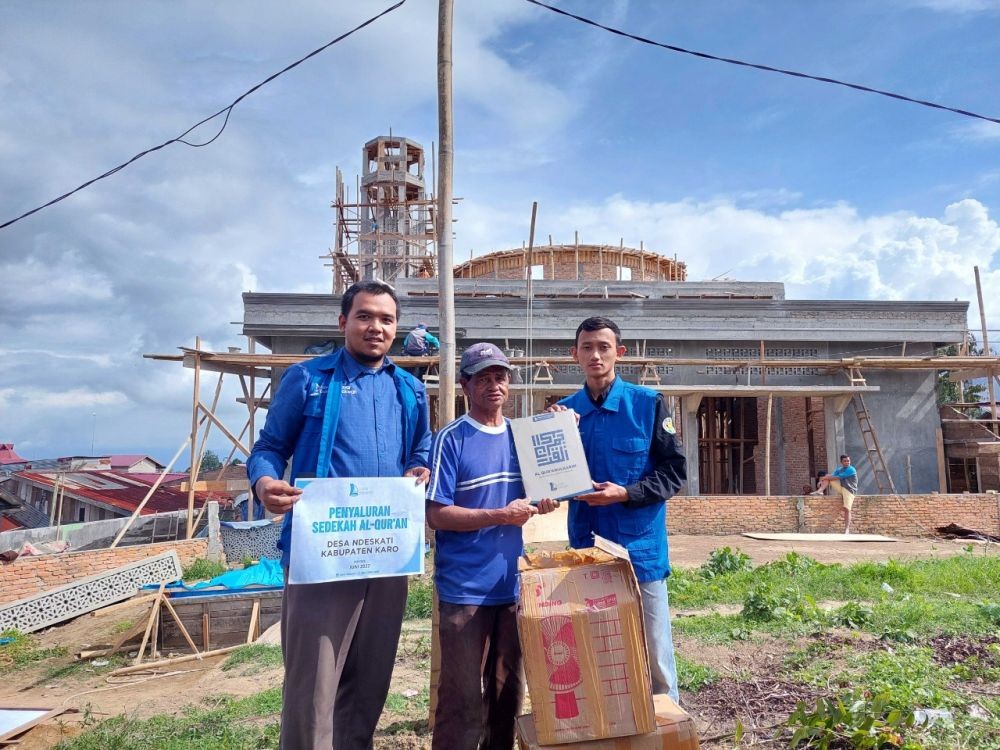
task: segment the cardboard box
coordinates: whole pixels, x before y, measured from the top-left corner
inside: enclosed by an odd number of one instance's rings
[[[626,549],[597,537],[594,548],[526,555],[520,560],[521,592],[517,619],[538,742],[548,745],[651,733],[655,725],[639,589]]]
[[[621,738],[608,739],[555,746],[560,750],[699,750],[699,741],[694,723],[690,716],[666,695],[658,695],[653,698],[655,712],[656,730],[651,733]],[[522,716],[517,719],[517,733],[520,750],[544,750],[553,746],[538,744],[534,719],[531,714]]]

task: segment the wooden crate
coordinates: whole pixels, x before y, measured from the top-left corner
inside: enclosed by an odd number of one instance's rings
[[[171,598],[170,601],[191,637],[200,650],[211,650],[246,643],[254,602],[260,602],[259,629],[261,633],[280,619],[281,613],[282,591],[249,591]],[[164,610],[159,623],[159,649],[179,649],[190,650],[174,620]]]

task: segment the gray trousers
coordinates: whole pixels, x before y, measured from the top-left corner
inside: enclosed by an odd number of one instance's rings
[[[373,736],[388,693],[397,649],[407,594],[407,577],[394,577],[315,584],[285,585],[281,623],[283,657],[285,670],[280,743],[281,750],[369,750],[373,745]]]

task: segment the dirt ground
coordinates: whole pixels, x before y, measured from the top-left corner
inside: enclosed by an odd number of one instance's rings
[[[144,604],[101,617],[87,615],[35,635],[42,647],[66,647],[69,656],[52,658],[39,664],[4,675],[0,683],[0,705],[63,707],[76,709],[79,713],[65,715],[61,720],[35,728],[17,744],[18,750],[33,750],[53,747],[61,738],[80,732],[84,715],[98,720],[123,713],[137,718],[177,713],[186,705],[210,706],[213,699],[223,695],[241,697],[281,684],[282,672],[280,666],[248,673],[243,669],[221,671],[226,656],[181,664],[158,676],[144,673],[114,678],[87,666],[63,676],[50,677],[54,669],[70,664],[79,650],[113,642],[115,627],[144,617]],[[968,542],[906,538],[894,543],[806,542],[776,542],[755,540],[740,536],[706,536],[670,535],[671,563],[677,567],[695,567],[703,563],[711,550],[726,546],[743,549],[758,564],[780,558],[792,550],[824,562],[850,563],[858,560],[948,556],[962,553]],[[391,693],[414,697],[428,688],[430,621],[405,622]],[[679,637],[677,647],[694,660],[715,667],[722,675],[765,667],[772,654],[767,643],[710,646]],[[377,748],[429,748],[429,738],[423,718],[415,719],[413,710],[394,713],[388,709],[381,720]],[[997,555],[1000,546],[990,544],[985,552]],[[712,731],[711,719],[701,729]]]

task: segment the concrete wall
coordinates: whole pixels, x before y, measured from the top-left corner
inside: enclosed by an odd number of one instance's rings
[[[591,288],[580,282],[551,281],[535,285],[533,354],[537,357],[568,356],[577,323],[588,315],[606,315],[620,323],[628,353],[660,358],[715,359],[712,365],[659,365],[656,371],[665,385],[760,385],[764,377],[758,366],[736,367],[733,361],[757,358],[763,340],[766,359],[802,359],[802,365],[767,370],[767,386],[847,386],[846,375],[809,366],[809,359],[902,355],[930,355],[935,345],[961,341],[966,327],[967,302],[896,302],[831,300],[721,299],[719,295],[769,294],[781,285],[717,282],[711,284],[603,282]],[[897,492],[926,493],[940,489],[936,442],[937,418],[933,371],[864,371],[869,383],[883,390],[864,397]],[[244,334],[255,336],[277,353],[301,353],[306,346],[327,339],[339,340],[336,324],[338,298],[330,295],[262,294],[244,294]],[[481,339],[525,350],[525,299],[487,294],[520,294],[516,284],[456,279],[456,290],[476,290],[488,296],[456,298],[457,345],[460,349]],[[772,451],[772,491],[798,492],[809,480],[801,409],[790,400],[779,403],[778,412],[789,411],[771,435],[778,449]],[[862,494],[878,491],[852,406],[840,398],[840,416],[828,415],[823,446],[817,445],[817,468],[833,469],[840,451],[851,454],[859,471]],[[436,281],[409,280],[399,288],[403,310],[394,353],[399,352],[404,334],[419,321],[437,329]],[[553,383],[576,386],[584,379],[579,367],[571,363],[552,366]],[[606,293],[620,298],[544,298],[544,294],[571,294],[575,288],[580,294]],[[620,373],[626,380],[639,380],[639,366],[623,366]]]
[[[840,497],[826,496],[785,497],[771,496],[676,496],[668,502],[668,528],[671,533],[694,534],[737,534],[750,531],[822,533],[843,531]],[[856,533],[872,533],[901,536],[921,536],[933,534],[934,528],[954,523],[989,534],[1000,534],[1000,496],[995,494],[963,495],[924,494],[904,497],[871,495],[857,497],[853,509],[852,530]]]
[[[108,520],[74,524],[65,524],[59,527],[48,527],[14,530],[0,533],[0,551],[18,550],[27,542],[34,544],[59,540],[66,541],[71,549],[77,550],[99,546],[109,546],[117,534],[127,523],[128,518],[117,518]],[[138,517],[132,525],[122,544],[134,544],[142,540],[149,541],[153,531],[154,524],[159,523],[159,528],[166,528],[171,517],[178,519],[181,534],[186,532],[186,511]]]

